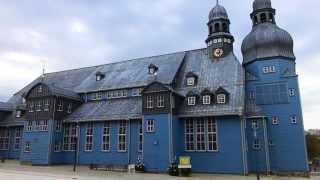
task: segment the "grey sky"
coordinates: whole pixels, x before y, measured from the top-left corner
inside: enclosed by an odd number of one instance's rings
[[[45,61],[47,72],[59,71],[67,69],[90,66],[141,57],[205,47],[204,41],[207,35],[207,29],[206,25],[209,11],[215,4],[215,0],[159,0],[155,1],[147,0],[139,0],[133,1],[123,0],[0,0],[0,101],[7,101],[9,97],[41,74],[42,65]],[[320,1],[312,0],[307,1],[299,0],[273,0],[273,7],[277,9],[276,21],[279,26],[287,30],[293,37],[295,41],[295,53],[297,57],[297,70],[299,74],[303,105],[305,124],[305,128],[320,128],[320,123],[317,119],[320,115],[320,84],[318,67],[320,67],[320,35],[320,22],[317,11],[320,6]],[[231,30],[236,39],[235,50],[240,62],[242,58],[240,50],[241,42],[251,28],[251,22],[249,16],[252,10],[252,0],[220,0],[221,4],[225,6],[231,20]]]

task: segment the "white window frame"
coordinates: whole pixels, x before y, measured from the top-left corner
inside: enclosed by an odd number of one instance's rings
[[[63,110],[63,101],[61,100],[59,100],[58,105],[57,111],[58,111],[62,112]]]
[[[217,103],[220,104],[226,104],[226,94],[218,94],[217,97]]]
[[[33,121],[29,120],[28,122],[27,120],[26,127],[26,132],[31,132],[33,129]]]
[[[165,106],[165,102],[164,104],[165,99],[164,95],[158,95],[157,98],[157,107],[160,108],[164,108]]]
[[[256,150],[260,150],[261,148],[261,143],[259,139],[254,139],[253,142],[253,149]]]
[[[10,129],[8,128],[2,127],[4,128],[0,128],[0,150],[9,150],[10,140]]]
[[[275,73],[276,71],[276,67],[273,65],[269,66],[264,66],[262,70],[264,74]]]
[[[210,105],[211,103],[211,96],[209,95],[205,95],[201,98],[203,99],[203,104],[206,105]]]
[[[208,143],[207,147],[207,151],[212,152],[217,152],[218,150],[218,145],[217,128],[217,121],[213,118],[209,118],[206,120],[207,134],[207,143]]]
[[[154,133],[155,131],[155,120],[147,120],[146,123],[146,132],[149,133]]]
[[[39,112],[41,111],[41,105],[42,107],[41,102],[40,100],[38,101],[37,102],[36,107],[36,111]]]
[[[87,122],[86,132],[85,147],[85,151],[88,152],[92,152],[93,150],[93,142],[94,128],[94,124],[93,122],[89,122],[88,124]]]
[[[255,119],[253,119],[251,123],[252,129],[259,129],[259,121]]]
[[[126,152],[127,148],[127,143],[126,145],[127,137],[127,130],[128,122],[126,120],[122,120],[119,122],[118,137],[118,152]]]
[[[195,106],[196,104],[196,97],[194,96],[191,96],[187,97],[187,102],[189,106]]]
[[[56,120],[55,123],[55,131],[57,132],[61,132],[62,128],[62,120]]]
[[[153,98],[150,94],[148,97],[147,95],[147,99],[146,106],[147,104],[147,109],[152,109],[153,107]]]
[[[192,119],[186,119],[185,122],[185,151],[195,151],[195,139],[194,132],[195,134],[194,129],[195,129],[194,126],[194,120]]]
[[[31,142],[30,141],[26,141],[25,143],[24,150],[25,153],[30,153],[31,151]]]
[[[272,118],[272,124],[274,125],[278,125],[279,123],[279,118],[276,116],[272,116],[271,120]]]
[[[290,88],[289,91],[289,93],[288,93],[290,97],[292,97],[296,95],[296,89],[294,88]]]
[[[41,131],[48,131],[48,120],[40,120],[39,123],[40,123],[39,128],[38,130]]]
[[[206,151],[206,132],[205,134],[206,130],[206,124],[204,119],[197,119],[196,122],[196,137],[195,135],[196,141],[196,150],[200,152],[202,152]]]
[[[187,86],[195,86],[195,77],[188,77],[187,80]]]
[[[63,146],[63,150],[66,151],[75,151],[77,142],[77,128],[76,124],[66,124],[64,125],[64,129]]]
[[[96,81],[101,81],[102,80],[102,76],[100,75],[96,75]]]
[[[111,121],[105,121],[103,125],[102,132],[102,143],[101,147],[103,152],[108,152],[110,151],[111,143],[110,139],[110,135],[112,124],[111,126]]]
[[[15,131],[15,137],[14,148],[15,150],[19,150],[21,146],[22,131],[22,129],[20,128],[16,128]]]
[[[290,119],[291,124],[297,124],[297,116],[296,115],[292,115],[291,114]]]
[[[44,102],[44,111],[49,111],[49,108],[50,104],[49,99],[45,99]]]

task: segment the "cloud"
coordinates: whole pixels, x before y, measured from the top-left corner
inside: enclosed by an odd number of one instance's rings
[[[95,0],[86,1],[44,0],[31,2],[26,0],[2,0],[0,10],[0,68],[0,101],[6,101],[9,97],[41,74],[42,61],[46,61],[46,68],[48,72],[90,66],[140,57],[194,49],[205,47],[205,40],[207,36],[207,29],[206,25],[209,11],[215,5],[215,1],[209,0],[196,1],[186,0],[159,0],[155,1],[143,0],[136,1],[122,0],[115,1]],[[316,18],[320,1],[311,1],[291,0],[289,5],[287,1],[279,1],[273,0],[273,5],[277,10],[276,20],[278,25],[288,31],[294,37],[297,67],[302,97],[306,128],[320,127],[316,120],[320,116],[319,97],[320,86],[318,82],[320,57],[318,50],[320,46],[320,22]],[[235,38],[235,54],[242,59],[240,48],[241,42],[251,29],[251,21],[250,16],[253,0],[244,0],[237,4],[232,0],[225,0],[220,3],[226,7],[231,21],[231,31]]]

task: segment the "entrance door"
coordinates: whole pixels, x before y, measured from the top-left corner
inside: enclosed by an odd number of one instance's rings
[[[142,151],[142,147],[143,147],[142,143],[143,138],[142,127],[142,120],[140,119],[138,120],[131,120],[130,123],[130,156],[129,160],[130,164],[134,164],[137,163],[139,158],[141,159]]]

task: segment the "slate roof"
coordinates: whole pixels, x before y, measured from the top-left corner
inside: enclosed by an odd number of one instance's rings
[[[117,120],[122,120],[135,119],[142,118],[142,101],[141,97],[134,97],[136,98],[131,98],[117,99],[105,101],[94,101],[86,103],[81,106],[74,112],[65,119],[65,122],[71,122],[94,121]]]
[[[201,92],[206,89],[211,90],[209,91],[214,92],[221,87],[226,90],[229,94],[230,99],[228,104],[222,105],[202,105],[199,103],[195,106],[187,106],[187,103],[183,103],[180,108],[179,113],[179,117],[196,116],[202,116],[239,115],[243,115],[244,111],[244,70],[240,63],[237,59],[233,53],[231,53],[227,56],[223,58],[214,60],[210,59],[207,53],[207,49],[200,49],[187,52],[185,60],[178,77],[176,91],[185,96],[190,92]],[[197,86],[193,87],[189,87],[185,85],[187,73],[191,71],[198,75],[198,79]]]
[[[25,121],[26,120],[22,117],[23,118],[17,118],[15,117],[16,113],[16,111],[14,111],[6,116],[5,117],[3,120],[0,120],[0,126],[23,126]]]
[[[2,111],[11,112],[13,109],[13,105],[11,103],[1,102],[0,103],[0,111]]]

